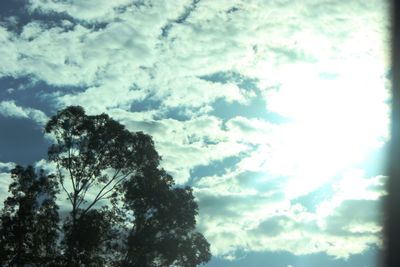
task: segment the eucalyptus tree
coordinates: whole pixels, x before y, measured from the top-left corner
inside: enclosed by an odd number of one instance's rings
[[[59,218],[58,213],[58,207],[56,203],[56,195],[58,191],[57,182],[54,176],[45,174],[42,170],[37,174],[32,166],[24,167],[20,166],[16,166],[11,172],[12,181],[9,187],[10,196],[5,199],[0,219],[0,266],[54,266],[59,254],[57,243]]]
[[[56,142],[49,147],[48,154],[49,160],[55,163],[57,176],[62,189],[66,195],[71,207],[70,221],[68,223],[68,240],[66,249],[69,255],[68,266],[81,266],[79,258],[81,244],[84,240],[79,237],[81,227],[77,223],[83,223],[88,219],[84,216],[94,215],[90,213],[103,200],[107,200],[118,191],[123,181],[127,179],[130,175],[135,174],[142,165],[158,166],[160,158],[154,147],[151,137],[140,132],[131,133],[122,125],[105,114],[95,115],[87,115],[81,106],[70,106],[60,111],[50,119],[45,128],[46,133],[50,134]]]
[[[121,254],[122,245],[119,239],[119,233],[115,226],[117,222],[115,217],[113,211],[105,207],[98,209],[90,209],[85,216],[80,217],[76,226],[76,235],[72,237],[71,226],[71,220],[68,218],[63,226],[65,235],[62,243],[67,248],[62,259],[62,265],[66,266],[71,265],[70,258],[71,257],[70,253],[74,252],[73,248],[79,252],[76,256],[76,262],[78,262],[80,266],[114,266],[120,257],[117,256]]]
[[[196,216],[198,213],[198,206],[195,200],[190,187],[176,187],[171,176],[166,173],[163,169],[157,169],[149,167],[144,167],[142,171],[131,177],[128,181],[124,183],[124,197],[125,209],[132,212],[134,216],[133,226],[130,230],[127,242],[127,253],[122,266],[131,266],[135,267],[150,266],[173,266],[192,267],[208,262],[211,257],[209,244],[202,234],[195,230],[196,222]]]
[[[198,210],[197,204],[189,187],[182,188],[175,185],[171,176],[159,166],[161,158],[157,152],[151,137],[141,132],[130,132],[122,125],[105,114],[95,115],[87,115],[82,107],[70,106],[60,111],[50,119],[45,128],[46,133],[50,134],[54,140],[48,151],[49,160],[55,164],[56,175],[71,207],[70,215],[64,223],[64,266],[138,266],[142,267],[153,266],[195,266],[210,260],[209,244],[201,234],[195,231],[196,217]]]

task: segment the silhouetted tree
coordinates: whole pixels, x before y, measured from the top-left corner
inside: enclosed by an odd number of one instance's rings
[[[198,208],[190,188],[178,188],[174,186],[172,177],[159,167],[160,159],[151,137],[141,132],[132,133],[105,114],[91,116],[86,114],[82,107],[72,106],[59,111],[46,125],[46,132],[52,134],[56,143],[50,147],[48,152],[49,160],[55,163],[60,184],[71,205],[71,213],[64,224],[64,257],[66,266],[138,266],[142,267],[153,266],[195,266],[210,260],[209,244],[201,234],[194,231],[196,222],[195,218]],[[124,237],[122,230],[129,226],[126,242],[120,242]],[[110,209],[99,209],[99,204],[112,204]],[[94,197],[88,198],[89,192]],[[122,250],[121,245],[126,245]]]
[[[127,243],[127,252],[123,266],[133,266],[137,267],[150,266],[177,266],[192,267],[209,261],[211,256],[209,249],[209,244],[203,236],[203,235],[195,231],[196,220],[195,217],[198,213],[198,206],[194,199],[191,188],[187,187],[183,188],[174,187],[173,178],[163,170],[155,168],[151,166],[146,166],[124,183],[125,195],[125,208],[133,214],[133,226],[130,231]]]
[[[11,172],[11,176],[13,180],[9,187],[10,196],[5,200],[0,220],[0,262],[1,266],[26,266],[29,262],[30,266],[55,266],[55,260],[59,253],[57,244],[59,215],[58,217],[58,207],[55,202],[58,189],[55,177],[51,175],[46,175],[41,170],[38,176],[31,165],[26,168],[17,165]]]
[[[101,209],[94,209],[87,212],[85,216],[81,216],[78,220],[76,226],[76,236],[72,236],[72,224],[71,220],[67,220],[64,225],[64,230],[65,236],[63,241],[63,245],[66,245],[66,259],[68,259],[72,247],[78,251],[77,260],[80,266],[112,266],[121,250],[121,243],[118,237],[118,231],[114,226],[117,222],[112,211],[105,207]]]
[[[61,185],[69,200],[72,208],[70,221],[68,223],[69,238],[68,245],[68,266],[82,266],[79,262],[80,246],[78,224],[87,221],[84,217],[88,215],[90,210],[102,200],[107,200],[123,181],[137,170],[143,164],[157,166],[160,158],[154,147],[151,137],[140,132],[132,133],[127,130],[120,124],[105,114],[91,116],[86,114],[82,107],[76,106],[70,106],[58,112],[47,124],[45,130],[53,135],[56,141],[48,150],[49,160],[55,162],[58,170],[57,175]],[[95,197],[90,199],[85,195],[90,191]]]

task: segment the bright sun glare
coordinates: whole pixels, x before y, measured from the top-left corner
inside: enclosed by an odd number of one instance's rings
[[[290,81],[283,84],[279,90],[270,92],[268,99],[268,108],[273,111],[291,119],[279,134],[281,140],[276,144],[272,144],[272,162],[285,162],[285,168],[276,170],[277,174],[290,177],[287,185],[286,194],[292,198],[306,194],[316,189],[342,171],[358,164],[362,164],[366,157],[382,146],[388,138],[389,112],[388,102],[389,94],[382,81],[377,75],[368,75],[369,69],[365,72],[351,73],[343,73],[331,79],[325,79],[309,73],[299,72],[292,74]],[[274,171],[274,163],[270,168]]]

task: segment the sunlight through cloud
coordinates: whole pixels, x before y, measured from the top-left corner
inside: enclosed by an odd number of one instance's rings
[[[362,163],[369,154],[382,147],[388,139],[389,115],[389,94],[378,74],[367,69],[356,72],[339,74],[337,78],[328,80],[321,79],[308,72],[303,73],[300,68],[296,74],[292,73],[290,81],[283,83],[280,89],[267,93],[267,108],[291,119],[289,123],[281,125],[280,142],[272,145],[272,161],[270,169],[278,174],[291,177],[287,187],[287,194],[292,197],[302,195],[314,190],[345,169],[354,165]],[[274,165],[275,161],[278,165],[284,163],[283,169]]]

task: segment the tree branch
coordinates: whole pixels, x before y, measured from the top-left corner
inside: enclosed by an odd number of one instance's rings
[[[67,195],[69,200],[70,200],[71,204],[73,204],[72,197],[71,195],[67,190],[64,185],[63,178],[62,180],[62,175],[59,164],[57,162],[57,167],[59,179],[61,185],[63,189]]]
[[[106,183],[98,193],[95,198],[92,202],[82,213],[82,215],[86,214],[99,200],[103,198],[104,199],[103,197],[110,192],[115,188],[115,184],[119,183],[131,174],[132,173],[128,173],[121,178],[109,189],[105,192],[104,191],[113,181],[117,179],[117,176],[121,170],[122,169],[118,169],[114,175],[110,180],[110,181]]]

